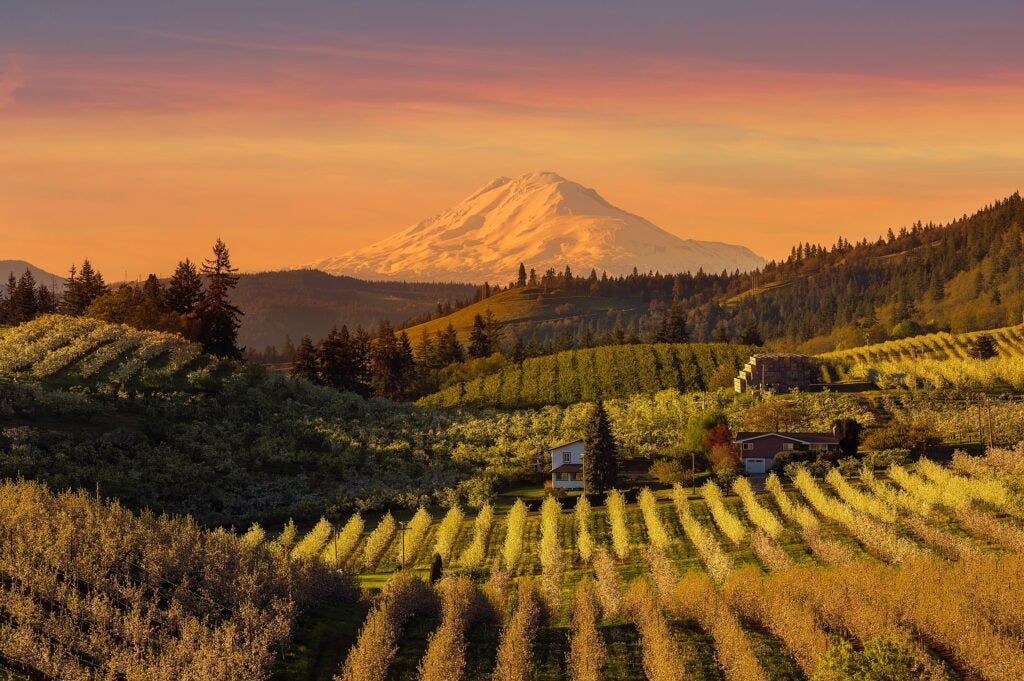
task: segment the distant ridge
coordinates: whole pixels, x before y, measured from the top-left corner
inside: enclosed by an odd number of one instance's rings
[[[30,271],[35,279],[37,284],[41,284],[59,291],[63,290],[64,286],[65,277],[48,272],[39,268],[24,260],[0,260],[0,285],[5,284],[12,273],[17,277],[21,277],[26,270]]]
[[[764,266],[764,259],[743,246],[678,238],[643,218],[613,206],[595,191],[552,172],[535,172],[515,178],[499,177],[484,185],[452,208],[368,247],[307,265],[327,272],[368,279],[507,283],[515,278],[520,262],[540,273],[549,267],[561,271],[568,265],[580,273],[592,269],[614,276],[628,274],[634,269],[667,273],[706,271],[746,271]]]

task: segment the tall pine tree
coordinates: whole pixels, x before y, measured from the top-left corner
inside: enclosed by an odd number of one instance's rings
[[[64,314],[75,316],[81,316],[96,299],[108,291],[101,273],[94,270],[89,260],[85,259],[79,271],[72,266],[69,277],[66,281],[61,310]]]
[[[295,354],[295,358],[292,364],[290,372],[292,376],[300,377],[312,382],[316,383],[320,380],[316,349],[308,336],[304,336],[301,340]]]
[[[179,262],[170,279],[166,293],[166,299],[168,307],[178,314],[186,315],[192,313],[203,297],[203,285],[202,278],[195,264],[187,258]]]
[[[241,360],[242,353],[237,344],[237,332],[240,325],[239,319],[243,313],[230,302],[229,293],[237,285],[238,277],[234,274],[237,270],[231,266],[228,248],[221,239],[217,239],[213,248],[214,258],[205,260],[201,271],[207,280],[207,287],[202,299],[196,307],[196,316],[199,323],[198,340],[206,352],[222,357]]]
[[[591,411],[585,426],[584,438],[583,473],[586,493],[600,493],[614,488],[618,483],[618,446],[611,431],[609,418],[602,402],[598,401]]]

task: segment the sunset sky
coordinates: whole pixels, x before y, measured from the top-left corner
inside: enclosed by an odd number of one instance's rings
[[[794,242],[873,236],[916,220],[947,221],[1024,186],[1024,4],[1019,0],[916,0],[837,3],[814,0],[607,3],[596,0],[492,2],[451,0],[290,2],[183,0],[172,2],[0,2],[0,259],[21,258],[59,274],[86,255],[112,280],[153,271],[166,275],[180,257],[202,258],[217,235],[225,239],[243,270],[275,269],[329,257],[369,243],[447,208],[493,177],[548,169],[598,190],[609,201],[681,236],[741,243],[770,258],[786,255]]]

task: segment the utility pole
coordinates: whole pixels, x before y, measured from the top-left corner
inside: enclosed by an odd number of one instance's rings
[[[987,399],[986,404],[986,410],[988,425],[988,440],[990,449],[994,447],[994,431],[991,410],[991,401]]]
[[[401,566],[403,570],[406,566],[405,543],[405,533],[407,522],[405,521],[399,521],[399,525],[401,530],[402,536],[402,555]]]
[[[691,477],[692,495],[696,497],[696,489],[695,466],[695,452],[691,450]]]
[[[979,445],[982,449],[982,452],[984,452],[983,424],[982,419],[982,415],[981,398],[980,393],[977,396],[978,429]]]

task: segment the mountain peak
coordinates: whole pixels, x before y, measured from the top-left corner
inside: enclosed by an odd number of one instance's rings
[[[551,171],[536,171],[513,178],[497,177],[450,208],[376,244],[344,255],[308,265],[328,272],[364,278],[471,282],[503,282],[513,279],[520,262],[541,272],[550,267],[561,270],[567,265],[578,271],[593,269],[614,275],[627,274],[635,268],[662,272],[748,270],[763,265],[764,260],[744,247],[719,243],[680,239],[641,217],[615,207],[593,190]]]

